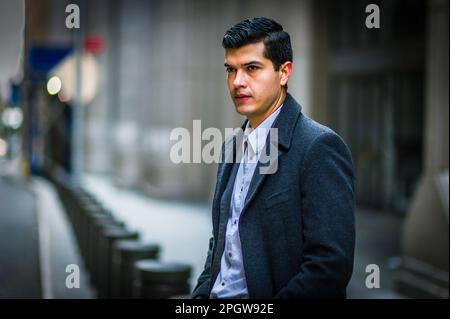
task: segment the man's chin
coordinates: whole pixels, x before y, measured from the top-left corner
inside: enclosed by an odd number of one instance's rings
[[[235,104],[236,111],[241,115],[246,116],[253,113],[253,110],[251,106],[249,105],[242,104],[238,105]]]

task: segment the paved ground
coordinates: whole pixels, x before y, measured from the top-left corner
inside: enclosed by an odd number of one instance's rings
[[[41,272],[43,288],[43,297],[51,299],[87,299],[95,297],[95,292],[91,287],[89,283],[89,275],[85,270],[82,258],[81,258],[72,228],[57,193],[52,184],[40,177],[34,177],[29,186],[36,195],[36,209],[38,216],[39,227]],[[75,271],[79,272],[79,287],[68,287],[66,284],[67,278],[71,279]],[[74,281],[69,280],[69,283],[74,283]]]
[[[356,236],[355,259],[354,270],[353,275],[348,287],[348,298],[378,299],[406,298],[396,293],[393,281],[393,271],[391,266],[400,252],[401,217],[384,212],[359,208],[356,213]],[[372,271],[366,273],[366,267],[372,264],[379,266],[380,276],[380,287],[370,289],[366,287],[366,278]]]
[[[0,176],[0,289],[0,298],[42,298],[41,289],[38,238],[38,225],[36,215],[35,199],[33,195],[20,181],[13,177],[4,177]]]

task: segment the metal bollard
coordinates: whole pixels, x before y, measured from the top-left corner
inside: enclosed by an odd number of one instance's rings
[[[89,254],[91,279],[91,283],[96,287],[98,293],[99,287],[99,282],[98,278],[101,270],[100,267],[100,260],[99,253],[101,252],[100,241],[104,229],[109,228],[123,228],[125,223],[120,222],[109,216],[104,217],[99,217],[95,219],[90,228],[90,238],[89,240],[91,244],[89,250]]]
[[[79,243],[80,250],[83,257],[86,263],[88,253],[89,243],[89,225],[91,221],[90,216],[96,214],[100,214],[105,212],[104,208],[100,205],[95,203],[86,203],[82,202],[80,205],[79,229],[80,236]]]
[[[178,295],[189,294],[190,290],[188,280],[191,274],[191,266],[185,264],[161,262],[152,260],[140,260],[135,263],[134,276],[134,298],[156,299],[154,298],[165,299]]]
[[[91,211],[87,213],[87,223],[85,231],[85,247],[86,253],[84,256],[85,262],[87,269],[91,269],[92,246],[96,246],[96,243],[92,237],[92,230],[96,222],[100,220],[107,220],[115,223],[117,222],[109,211],[105,210],[99,211]]]
[[[72,211],[73,221],[73,226],[81,252],[84,257],[84,248],[85,232],[84,232],[86,225],[86,210],[99,210],[103,209],[101,205],[92,198],[89,198],[72,194],[69,203],[70,210]]]
[[[138,241],[120,240],[115,243],[113,251],[112,275],[111,279],[112,285],[112,289],[111,294],[112,298],[119,298],[128,299],[133,298],[133,269],[135,261],[142,259],[156,259],[159,257],[160,249],[160,245],[149,243],[143,243]]]
[[[98,287],[99,287],[98,293],[99,298],[111,298],[110,291],[111,282],[110,281],[111,276],[112,260],[112,252],[113,246],[115,241],[119,240],[130,239],[135,240],[139,238],[139,233],[135,231],[130,231],[123,228],[112,227],[110,228],[105,228],[101,234],[99,242],[99,273],[99,283]]]

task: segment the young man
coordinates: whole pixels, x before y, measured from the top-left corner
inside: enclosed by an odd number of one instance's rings
[[[227,31],[222,42],[225,49],[225,62],[229,91],[237,112],[247,117],[243,127],[244,132],[233,137],[233,145],[242,151],[242,157],[234,162],[222,162],[219,166],[212,210],[213,232],[205,267],[192,294],[193,298],[344,298],[353,267],[354,243],[354,182],[352,162],[350,152],[339,136],[330,129],[315,122],[301,113],[301,107],[287,91],[287,85],[292,69],[292,50],[289,36],[277,22],[267,18],[257,18],[242,21]],[[270,128],[278,130],[277,151],[277,170],[269,174],[261,174],[259,160],[270,144],[268,132]]]

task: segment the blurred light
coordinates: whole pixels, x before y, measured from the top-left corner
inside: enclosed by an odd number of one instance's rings
[[[60,78],[56,76],[54,76],[50,78],[47,83],[47,90],[50,95],[54,95],[58,93],[61,89],[62,85]]]
[[[81,72],[82,76],[81,83],[81,102],[85,105],[90,103],[97,94],[99,73],[97,63],[93,54],[85,53],[81,57]],[[76,88],[76,62],[74,54],[67,57],[50,72],[59,78],[64,84],[59,92],[58,97],[61,102],[69,102],[74,99]]]
[[[13,129],[17,129],[22,125],[23,119],[23,114],[21,108],[17,107],[13,107],[15,108],[9,108],[5,109],[2,115],[2,120],[5,126],[9,127]]]
[[[8,147],[8,143],[2,139],[0,137],[0,157],[4,157],[7,153]]]

